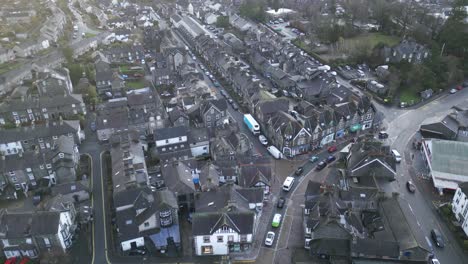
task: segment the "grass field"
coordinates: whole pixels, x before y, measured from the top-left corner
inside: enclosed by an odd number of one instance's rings
[[[402,91],[400,95],[400,101],[403,102],[409,103],[409,104],[418,102],[420,100],[420,96],[413,91],[409,90],[404,90],[406,91]]]
[[[141,81],[126,81],[126,87],[129,89],[138,89],[143,88],[149,86],[147,85],[146,84],[144,80],[139,80]]]
[[[379,43],[383,43],[388,46],[393,46],[399,43],[400,42],[400,38],[393,36],[386,35],[381,33],[370,33],[368,34],[367,34],[356,37],[347,40],[359,42],[361,42],[361,41],[370,43],[371,46],[374,47]]]

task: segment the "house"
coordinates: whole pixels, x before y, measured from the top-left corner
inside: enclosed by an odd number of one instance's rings
[[[111,92],[112,90],[113,71],[111,69],[110,64],[104,61],[100,60],[96,62],[95,63],[95,73],[96,85],[96,89],[99,95],[103,95],[107,92]]]
[[[153,192],[148,188],[127,189],[114,196],[114,200],[118,237],[118,241],[123,252],[127,252],[144,247],[148,248],[154,246],[154,249],[162,253],[166,252],[168,248],[173,246],[177,249],[180,249],[180,237],[178,217],[178,207],[176,198],[173,192],[166,189]],[[148,244],[146,241],[152,241]]]
[[[96,123],[96,127],[98,140],[104,142],[108,142],[113,134],[117,132],[128,130],[129,124],[129,118],[127,109],[117,108],[110,109],[106,109],[105,113],[97,117]],[[126,102],[123,103],[126,105]]]
[[[74,233],[76,226],[70,211],[50,212],[45,211],[29,212],[11,212],[2,208],[0,215],[0,246],[6,258],[19,257],[39,258],[40,254],[51,251],[66,252],[72,246]]]
[[[304,247],[308,250],[311,260],[328,259],[345,262],[364,261],[383,261],[391,263],[398,263],[402,261],[426,263],[432,254],[423,234],[411,228],[410,221],[402,211],[409,209],[406,203],[402,203],[398,195],[378,195],[377,190],[365,191],[361,189],[340,190],[336,187],[325,185],[317,182],[309,181],[305,194],[304,215],[303,225],[305,237]]]
[[[266,199],[269,194],[270,194],[272,175],[271,161],[269,157],[245,157],[238,160],[240,168],[238,177],[236,181],[233,181],[240,186],[246,188],[262,188]],[[232,179],[232,175],[230,178]]]
[[[166,57],[166,61],[169,69],[172,71],[179,71],[181,67],[187,63],[187,58],[185,49],[179,47],[177,48],[165,48],[163,51],[164,56]]]
[[[211,147],[210,153],[212,158],[218,165],[235,163],[238,158],[243,156],[250,155],[251,151],[251,143],[248,137],[244,134],[238,132],[238,130],[228,130],[226,131],[218,132],[210,145]]]
[[[21,127],[10,129],[0,129],[0,153],[5,156],[20,154],[26,152],[38,152],[50,150],[55,145],[57,140],[62,136],[71,138],[76,144],[80,144],[84,137],[80,127],[79,121],[75,120],[65,120],[67,121],[51,122],[45,122],[45,124],[40,124],[28,127]]]
[[[192,214],[192,232],[194,240],[195,255],[201,256],[206,255],[227,255],[232,252],[241,252],[249,249],[252,245],[257,228],[260,211],[263,205],[263,191],[260,189],[239,188],[232,184],[226,184],[216,189],[205,192],[200,192],[195,195],[195,213]]]
[[[266,123],[265,135],[269,138],[271,143],[277,147],[285,156],[293,157],[299,154],[305,153],[310,150],[310,141],[312,136],[311,132],[306,129],[295,119],[290,115],[282,111],[279,111],[270,118]]]
[[[423,122],[420,126],[420,133],[426,138],[436,138],[448,140],[454,140],[459,141],[468,142],[468,110],[463,107],[459,107],[455,106],[452,113],[450,113],[443,118],[437,117],[431,117],[423,121]]]
[[[267,121],[278,111],[288,112],[289,110],[289,100],[285,98],[280,98],[276,99],[261,101],[255,106],[255,114],[258,119],[258,121],[262,123]]]
[[[50,46],[49,40],[45,39],[40,39],[36,42],[30,41],[22,42],[19,44],[14,46],[13,49],[15,56],[23,58],[33,56],[42,50],[49,48]]]
[[[5,100],[0,106],[0,125],[4,125],[7,123],[18,125],[36,122],[40,123],[45,121],[47,122],[60,120],[60,118],[65,119],[77,119],[79,115],[86,115],[86,107],[83,101],[82,95],[78,94],[67,94],[65,95],[54,96],[26,97],[22,96],[22,98]]]
[[[0,64],[2,64],[10,61],[15,59],[15,54],[13,50],[11,49],[7,49],[3,47],[0,44]]]
[[[73,88],[68,68],[60,68],[55,70],[48,68],[42,68],[36,67],[32,69],[35,73],[33,77],[37,79],[35,84],[36,84],[39,96],[47,96],[54,97],[52,96],[62,95],[64,96],[72,94]]]
[[[205,16],[205,23],[209,25],[215,24],[216,23],[219,16],[215,14],[211,13],[207,13]]]
[[[139,134],[135,131],[125,131],[116,133],[110,138],[111,147],[110,152],[112,163],[112,176],[113,192],[114,196],[125,190],[138,187],[145,187],[149,185],[146,163],[142,145],[139,140]]]
[[[423,139],[421,151],[425,163],[428,174],[432,179],[435,188],[437,188],[441,194],[445,188],[446,189],[456,190],[459,184],[468,181],[468,142],[451,141],[438,139]]]
[[[365,141],[351,144],[348,155],[345,158],[345,162],[347,169],[348,177],[353,178],[353,181],[359,182],[360,177],[366,177],[370,176],[379,179],[384,179],[390,181],[394,181],[396,176],[396,165],[394,159],[391,155],[389,146],[382,146],[379,142]]]
[[[29,190],[41,187],[50,187],[54,185],[76,181],[76,173],[79,162],[79,153],[72,137],[62,136],[52,140],[51,145],[47,144],[41,151],[37,146],[32,150],[21,149],[15,154],[6,155],[0,162],[0,169],[3,173],[0,174],[0,199],[18,199],[18,193],[22,192],[26,195]]]
[[[178,107],[177,107],[168,113],[170,124],[175,127],[179,126],[183,126],[188,127],[189,125],[189,118],[187,114]]]
[[[210,140],[208,134],[208,132],[206,128],[191,128],[189,131],[188,138],[188,142],[190,146],[192,156],[196,158],[197,157],[204,157],[209,156],[210,152]]]
[[[253,28],[255,28],[255,25],[252,23],[243,18],[236,14],[230,14],[229,17],[229,22],[231,25],[232,26],[239,30],[243,32],[247,31]]]
[[[452,204],[452,211],[464,232],[465,232],[466,236],[468,236],[468,182],[462,182],[464,183],[460,183],[453,197]]]
[[[83,182],[73,182],[61,184],[56,185],[51,188],[51,195],[55,197],[56,196],[60,195],[60,196],[64,197],[65,200],[68,199],[72,200],[77,203],[79,202],[88,201],[90,198],[90,192],[89,187],[86,186],[88,182],[84,181],[81,181]]]
[[[189,140],[189,133],[186,127],[180,126],[178,127],[173,127],[156,129],[154,132],[155,149],[161,161],[169,161],[183,159],[187,159],[192,156]]]
[[[211,128],[222,125],[227,116],[227,103],[225,99],[217,99],[211,100],[203,101],[200,106],[200,113],[201,119],[206,128]]]
[[[391,63],[398,62],[404,60],[410,63],[414,63],[418,64],[421,63],[430,56],[430,52],[428,48],[412,40],[403,39],[400,43],[393,47],[384,47],[382,52],[386,63],[393,62]]]

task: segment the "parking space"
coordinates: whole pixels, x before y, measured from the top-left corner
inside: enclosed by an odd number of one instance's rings
[[[299,29],[291,28],[289,22],[286,22],[281,19],[282,20],[276,20],[268,22],[268,26],[272,28],[275,31],[283,35],[285,40],[289,40],[297,38],[298,36],[302,36],[306,34],[303,33],[298,30]]]

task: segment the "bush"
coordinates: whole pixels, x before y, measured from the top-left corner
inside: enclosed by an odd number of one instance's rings
[[[462,245],[464,250],[468,250],[468,240],[463,240],[463,244]]]

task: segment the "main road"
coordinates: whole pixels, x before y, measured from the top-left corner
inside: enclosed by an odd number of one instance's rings
[[[435,256],[443,263],[459,264],[466,263],[468,256],[465,255],[448,229],[444,222],[442,222],[431,201],[424,193],[424,191],[419,189],[415,194],[409,194],[406,189],[406,182],[411,179],[410,171],[411,165],[411,156],[408,149],[412,147],[411,141],[413,137],[418,130],[420,125],[426,118],[433,117],[443,117],[452,111],[452,106],[460,104],[468,105],[468,89],[459,91],[455,94],[448,94],[417,109],[407,110],[392,110],[384,109],[379,105],[376,107],[382,111],[391,112],[387,114],[392,118],[384,122],[389,138],[387,143],[404,155],[401,163],[397,169],[397,180],[389,184],[382,186],[386,192],[399,192],[405,201],[409,204],[410,212],[417,221],[410,221],[413,228],[422,232],[426,236],[426,240],[430,241],[429,236],[431,229],[436,228],[441,231],[447,243],[445,249],[440,249],[434,246],[435,252]]]

